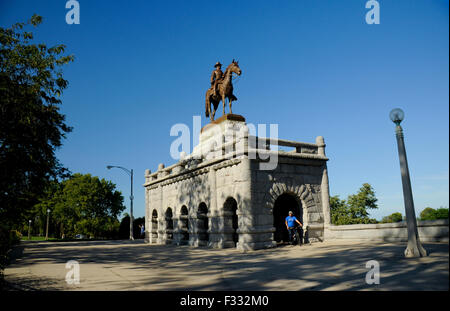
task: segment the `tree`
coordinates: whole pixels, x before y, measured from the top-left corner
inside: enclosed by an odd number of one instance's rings
[[[448,219],[449,217],[449,209],[447,208],[441,208],[437,209],[437,210],[430,207],[426,207],[420,214],[420,220],[431,220],[444,219]]]
[[[350,222],[350,218],[348,214],[348,208],[345,200],[341,200],[337,194],[336,196],[334,196],[330,197],[330,207],[331,219],[331,223],[337,225],[349,224]]]
[[[65,124],[65,116],[58,111],[61,101],[59,97],[68,84],[62,75],[61,66],[73,61],[74,56],[63,56],[65,45],[59,45],[49,48],[44,44],[32,44],[33,34],[22,29],[26,26],[38,26],[42,21],[42,17],[34,14],[27,23],[17,23],[8,28],[0,28],[0,215],[0,284],[2,277],[2,270],[6,261],[6,252],[11,246],[10,231],[24,222],[27,216],[49,182],[65,175],[67,172],[55,157],[55,150],[61,146],[66,133],[71,132],[71,127]]]
[[[403,217],[401,213],[397,212],[396,213],[392,213],[391,215],[383,217],[381,223],[394,223],[403,221]]]
[[[357,194],[348,196],[347,200],[342,200],[337,196],[330,197],[330,204],[331,222],[336,225],[357,224],[377,223],[376,219],[369,218],[369,214],[368,209],[375,209],[379,207],[376,205],[377,200],[375,193],[370,184],[364,183]]]
[[[47,208],[52,209],[52,218],[59,236],[63,237],[72,238],[79,233],[89,237],[113,238],[117,235],[119,227],[118,215],[125,209],[123,202],[123,197],[120,192],[115,190],[115,185],[111,182],[97,177],[93,177],[89,174],[74,174],[73,176],[61,182],[59,187],[55,190],[48,192],[48,196],[40,201],[35,208],[43,215]]]
[[[420,220],[435,220],[436,218],[436,210],[430,207],[426,207],[420,214]]]
[[[348,205],[350,209],[351,216],[355,219],[360,219],[366,222],[369,218],[369,213],[366,209],[374,209],[378,208],[376,202],[379,200],[375,197],[375,193],[370,184],[364,183],[357,194],[349,196],[347,200]]]
[[[18,23],[9,28],[0,28],[0,190],[0,219],[9,228],[22,222],[51,180],[64,177],[67,173],[56,157],[55,151],[62,145],[62,141],[73,128],[65,124],[65,116],[58,111],[61,101],[59,97],[68,85],[68,81],[63,79],[61,67],[75,59],[72,55],[64,57],[65,45],[59,45],[49,48],[44,44],[32,44],[33,34],[22,29],[26,26],[38,26],[42,21],[42,17],[34,15],[27,23]]]

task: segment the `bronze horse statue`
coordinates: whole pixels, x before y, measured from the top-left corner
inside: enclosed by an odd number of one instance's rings
[[[206,93],[206,103],[205,111],[206,117],[210,117],[211,121],[214,121],[214,116],[221,100],[223,104],[223,113],[225,116],[225,105],[227,97],[228,99],[230,113],[232,113],[232,101],[236,101],[237,97],[233,95],[232,74],[233,72],[240,76],[242,72],[238,65],[238,62],[233,59],[232,63],[228,66],[225,72],[222,80],[218,82],[217,91],[215,96],[212,88],[208,89]],[[211,113],[211,103],[214,107],[214,109]]]

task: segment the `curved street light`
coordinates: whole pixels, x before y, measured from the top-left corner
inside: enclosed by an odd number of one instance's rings
[[[427,256],[427,252],[422,246],[419,238],[416,220],[413,198],[406,152],[404,141],[403,129],[400,125],[404,118],[404,112],[399,108],[395,108],[390,113],[390,118],[396,125],[396,134],[398,149],[401,172],[403,191],[406,219],[408,236],[408,243],[405,252],[405,257],[418,257]]]
[[[130,234],[129,238],[130,240],[134,240],[133,231],[133,198],[134,200],[133,193],[133,169],[129,170],[123,167],[119,166],[113,166],[109,165],[108,164],[107,169],[116,168],[122,169],[124,171],[130,176],[131,180],[131,185],[130,204]]]

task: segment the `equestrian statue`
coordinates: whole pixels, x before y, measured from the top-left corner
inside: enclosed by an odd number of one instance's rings
[[[223,113],[225,116],[225,107],[226,99],[228,99],[230,114],[232,113],[232,101],[236,101],[237,97],[233,95],[232,72],[240,76],[242,72],[239,67],[238,62],[233,59],[232,63],[226,68],[225,73],[223,73],[221,69],[222,65],[219,61],[214,65],[215,69],[212,73],[211,78],[211,87],[207,90],[206,94],[205,107],[205,111],[206,117],[210,117],[210,121],[214,121],[215,114],[221,100],[223,104]],[[212,104],[214,108],[211,112],[211,104]]]

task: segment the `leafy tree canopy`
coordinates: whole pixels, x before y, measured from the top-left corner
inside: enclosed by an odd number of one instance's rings
[[[123,204],[123,197],[119,191],[115,190],[115,186],[112,182],[94,177],[89,174],[75,174],[68,179],[61,182],[57,187],[50,190],[47,197],[41,199],[35,208],[41,215],[45,215],[47,208],[50,208],[53,221],[56,222],[56,227],[62,237],[73,237],[78,234],[82,234],[91,237],[113,237],[114,232],[118,232],[119,226],[118,216],[126,208]]]
[[[368,209],[375,209],[379,207],[376,205],[377,200],[375,193],[370,184],[364,183],[356,194],[348,196],[347,200],[340,199],[339,196],[334,196],[330,198],[330,202],[331,222],[336,225],[358,224],[377,223],[376,219],[370,219]]]
[[[401,213],[397,212],[387,216],[383,217],[381,223],[392,223],[401,222],[403,219],[403,217]]]
[[[426,207],[421,213],[420,216],[420,220],[431,220],[444,219],[448,219],[449,217],[449,210],[448,208],[444,208],[434,209],[430,207]]]
[[[60,95],[68,85],[68,81],[63,78],[61,67],[75,59],[72,55],[64,55],[65,49],[64,45],[49,47],[41,43],[32,43],[34,33],[23,30],[27,27],[37,27],[42,21],[42,17],[34,15],[27,23],[18,23],[8,28],[0,28],[0,190],[0,218],[5,225],[13,226],[23,221],[24,217],[31,209],[50,181],[65,176],[67,172],[55,156],[55,150],[62,145],[62,141],[72,129],[65,122],[65,116],[58,111],[61,103]]]

